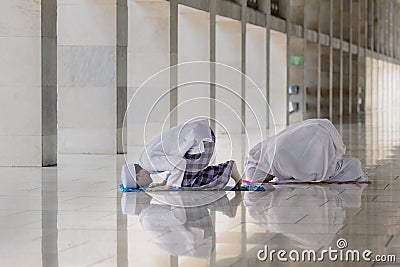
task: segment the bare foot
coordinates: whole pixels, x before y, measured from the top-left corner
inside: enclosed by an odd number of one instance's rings
[[[263,182],[263,183],[267,183],[270,182],[274,177],[275,179],[275,176],[268,174],[264,181]]]

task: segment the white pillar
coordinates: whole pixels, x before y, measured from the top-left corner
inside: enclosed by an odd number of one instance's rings
[[[44,166],[56,164],[56,64],[56,0],[40,1],[28,1],[16,0],[14,1],[1,1],[0,6],[0,50],[0,68],[1,72],[0,81],[0,142],[0,166]]]
[[[275,31],[271,31],[270,58],[270,85],[269,96],[272,113],[274,120],[270,119],[270,129],[273,130],[274,124],[273,126],[274,121],[277,126],[281,127],[286,125],[287,112],[286,108],[287,106],[286,104],[288,95],[287,82],[287,71],[286,73],[287,65],[286,42],[286,35]]]
[[[127,139],[128,161],[137,161],[139,155],[143,150],[143,146],[153,138],[157,136],[164,130],[170,126],[168,117],[170,108],[169,90],[169,72],[167,71],[143,84],[148,79],[153,75],[162,70],[169,67],[170,63],[170,3],[164,0],[156,1],[148,1],[128,0],[128,7],[129,42],[128,51],[128,103],[130,103],[128,110],[126,123],[127,127]],[[150,108],[154,105],[154,109]]]
[[[227,65],[216,65],[215,76],[216,74],[216,122],[216,134],[217,138],[216,147],[216,162],[222,162],[232,159],[236,160],[239,169],[241,169],[241,157],[247,153],[245,145],[242,141],[246,142],[247,140],[241,138],[241,133],[245,126],[242,114],[242,97],[246,97],[242,93],[242,77],[241,73],[242,65],[242,26],[240,21],[217,15],[216,18],[216,62]],[[233,66],[236,70],[231,69]]]
[[[246,74],[255,84],[248,80],[246,82],[245,98],[247,102],[245,116],[246,114],[246,128],[249,129],[266,130],[267,115],[269,111],[269,108],[266,101],[266,60],[265,38],[266,40],[265,28],[248,24],[247,23],[246,46]]]
[[[223,129],[217,125],[216,130],[221,133],[226,131],[232,134],[237,134],[241,132],[241,86],[241,75],[231,75],[232,73],[222,66],[217,66],[216,71],[216,99],[222,102],[216,102],[216,120],[227,129]],[[241,22],[236,20],[220,16],[216,16],[216,62],[219,63],[225,64],[240,71],[241,69]],[[229,90],[219,87],[218,84],[226,86]]]
[[[371,57],[367,55],[366,60],[366,77],[365,96],[365,103],[366,107],[365,108],[366,112],[371,112],[372,108],[372,94],[373,90],[372,79],[372,63],[373,61]]]
[[[117,134],[121,134],[122,116],[126,99],[124,92],[126,84],[126,54],[127,12],[126,1],[121,0],[115,1],[98,1],[84,0],[76,1],[58,0],[58,105],[59,117],[58,121],[59,131],[59,153],[72,154],[80,153],[99,154],[112,154],[117,153],[120,140]]]
[[[178,67],[178,83],[183,85],[178,88],[178,106],[177,110],[178,116],[178,125],[199,117],[210,117],[210,86],[208,82],[210,81],[210,65],[207,63],[195,63],[192,61],[209,61],[210,47],[210,17],[209,13],[184,6],[179,4],[178,31],[178,63],[185,63]],[[202,81],[197,83],[194,81]]]

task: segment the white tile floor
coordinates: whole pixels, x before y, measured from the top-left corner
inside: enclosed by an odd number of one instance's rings
[[[361,119],[353,118],[353,123],[338,124],[348,148],[348,155],[360,158],[373,184],[369,185],[297,185],[277,186],[264,192],[223,193],[219,192],[161,192],[150,195],[143,193],[131,193],[123,196],[116,188],[119,181],[119,170],[124,158],[120,156],[60,155],[58,168],[0,168],[0,266],[214,266],[380,266],[377,262],[352,263],[326,260],[322,263],[299,262],[259,261],[256,255],[266,244],[271,249],[299,250],[312,249],[319,251],[329,247],[336,249],[337,238],[346,238],[349,249],[371,250],[374,254],[395,254],[398,259],[398,263],[386,263],[385,266],[399,266],[400,260],[400,125],[390,116],[373,114]],[[217,152],[223,157],[223,148],[217,146]],[[196,207],[182,209],[181,205]]]

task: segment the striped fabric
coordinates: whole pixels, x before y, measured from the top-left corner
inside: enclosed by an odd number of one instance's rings
[[[186,165],[186,169],[182,183],[181,187],[186,187],[206,189],[219,190],[223,189],[228,182],[229,181],[234,161],[231,160],[224,163],[219,164],[215,166],[208,166],[212,158],[215,146],[215,136],[212,131],[213,142],[204,142],[204,146],[205,152],[198,154],[190,154],[186,153],[185,158],[187,161]]]

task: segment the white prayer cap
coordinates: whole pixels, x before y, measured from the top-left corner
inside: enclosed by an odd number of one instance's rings
[[[136,165],[138,165],[133,163],[123,164],[121,171],[121,177],[122,183],[125,188],[137,188],[136,177]]]

